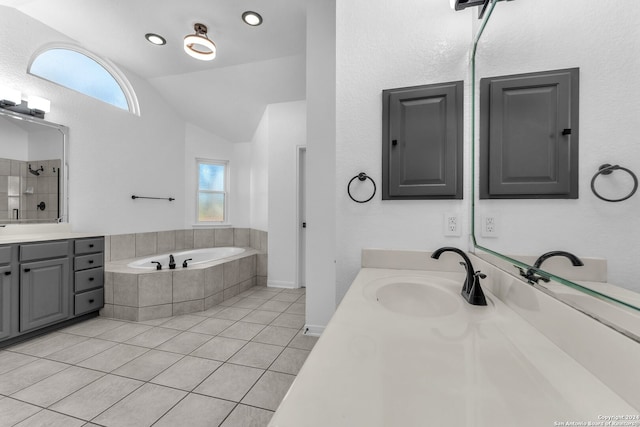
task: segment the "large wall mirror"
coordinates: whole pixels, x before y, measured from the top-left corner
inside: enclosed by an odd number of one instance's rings
[[[640,134],[637,130],[640,119],[640,3],[631,1],[615,2],[585,2],[581,0],[518,0],[497,2],[492,0],[488,10],[479,38],[475,55],[475,106],[474,237],[479,255],[492,258],[514,274],[519,274],[517,268],[531,267],[538,256],[549,251],[567,251],[587,261],[587,267],[574,267],[566,257],[554,257],[541,265],[539,273],[555,279],[538,285],[552,290],[555,295],[585,312],[596,310],[594,317],[602,318],[627,331],[634,328],[625,312],[636,317],[635,309],[640,310],[640,278],[638,271],[640,252],[640,192],[619,203],[604,201],[591,191],[592,180],[603,164],[616,165],[640,175]],[[574,68],[579,68],[579,128],[572,131],[579,132],[578,177],[578,197],[562,199],[478,199],[478,147],[480,127],[480,80],[486,78]],[[606,199],[622,199],[634,191],[634,176],[621,168],[609,174],[600,174],[593,182],[596,192]],[[607,310],[599,312],[597,306],[608,305]],[[611,306],[626,311],[618,313]],[[632,334],[640,337],[637,328]],[[635,329],[640,322],[635,318]]]
[[[66,160],[68,129],[64,126],[5,110],[0,110],[0,225],[68,222],[67,209],[67,173]]]

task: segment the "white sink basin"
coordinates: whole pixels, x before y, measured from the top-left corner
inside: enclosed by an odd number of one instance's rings
[[[444,291],[433,285],[425,283],[397,282],[383,286],[377,290],[376,294],[377,300],[382,306],[391,311],[411,316],[426,317],[436,317],[449,315],[454,313],[459,308],[459,302],[457,297],[446,291]]]
[[[447,316],[456,312],[461,306],[462,298],[459,294],[458,284],[446,279],[440,278],[406,277],[390,277],[369,282],[364,288],[364,293],[367,298],[387,310],[407,316],[433,318]]]

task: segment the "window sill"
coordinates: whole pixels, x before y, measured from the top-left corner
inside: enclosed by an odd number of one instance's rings
[[[199,224],[194,224],[193,223],[192,228],[221,228],[232,228],[233,226],[232,224],[228,223],[212,223],[208,224],[204,223],[197,223]]]

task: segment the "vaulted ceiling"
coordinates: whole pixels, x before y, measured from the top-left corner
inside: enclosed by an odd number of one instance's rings
[[[179,106],[176,110],[188,121],[233,142],[245,142],[250,140],[267,104],[305,99],[306,0],[134,0],[0,0],[0,4],[13,7],[76,41],[80,45],[149,81],[170,104]],[[208,35],[217,45],[217,55],[214,61],[198,61],[185,54],[182,46],[184,36],[193,32],[194,23],[202,23],[208,26]],[[247,26],[241,19],[242,12],[252,10],[261,14],[264,20],[260,27]],[[144,35],[151,32],[162,35],[168,42],[163,46],[155,46],[146,41]]]

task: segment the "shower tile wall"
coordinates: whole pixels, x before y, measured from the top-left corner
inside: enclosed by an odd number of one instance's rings
[[[28,162],[10,159],[0,158],[0,223],[15,222],[47,222],[58,218],[58,177],[61,164],[59,159],[33,161]],[[29,164],[33,170],[38,170],[41,175],[37,176],[28,172]],[[44,211],[36,207],[43,201],[46,207]]]

